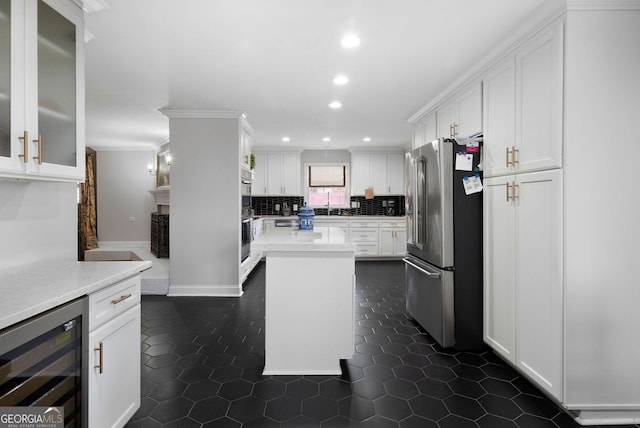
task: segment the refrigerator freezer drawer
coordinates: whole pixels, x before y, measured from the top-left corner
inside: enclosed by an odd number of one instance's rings
[[[454,321],[454,289],[453,272],[441,270],[412,258],[405,258],[405,271],[407,291],[406,310],[442,347],[451,347],[455,344]]]

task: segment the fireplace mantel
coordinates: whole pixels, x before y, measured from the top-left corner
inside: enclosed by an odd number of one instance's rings
[[[155,189],[150,191],[153,195],[155,199],[156,205],[163,205],[170,206],[170,186],[160,186]]]

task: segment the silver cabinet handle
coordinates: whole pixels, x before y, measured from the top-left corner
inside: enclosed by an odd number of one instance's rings
[[[434,278],[440,278],[440,273],[436,272],[430,272],[415,264],[406,258],[401,259],[407,264],[422,272],[428,276]]]

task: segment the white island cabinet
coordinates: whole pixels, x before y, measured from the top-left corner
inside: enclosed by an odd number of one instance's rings
[[[326,375],[341,374],[340,359],[352,358],[355,349],[354,320],[355,264],[355,244],[351,243],[339,227],[317,227],[312,231],[300,231],[288,228],[273,229],[254,241],[251,245],[266,253],[265,315],[265,360],[264,375]]]

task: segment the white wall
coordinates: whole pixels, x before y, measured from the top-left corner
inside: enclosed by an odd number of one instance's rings
[[[72,183],[9,181],[0,180],[0,268],[21,264],[43,259],[77,260],[77,223],[76,184]]]
[[[242,294],[240,278],[240,204],[240,127],[238,119],[207,118],[170,118],[170,135],[172,159],[171,172],[170,270],[170,295],[202,295],[237,296]]]
[[[569,310],[565,312],[566,360],[576,363],[567,365],[567,403],[583,405],[592,403],[607,404],[622,409],[625,405],[637,409],[640,396],[638,386],[640,375],[640,347],[638,340],[640,289],[637,268],[640,252],[638,244],[640,225],[637,214],[640,204],[636,150],[638,140],[637,126],[640,115],[640,48],[640,11],[619,10],[608,12],[577,11],[569,15],[567,25],[565,104],[565,226],[565,297]]]
[[[98,151],[97,156],[97,172],[96,176],[97,190],[97,204],[98,238],[99,242],[112,241],[150,241],[150,214],[156,210],[155,201],[150,191],[155,189],[156,177],[149,174],[146,166],[150,163],[155,164],[155,151]],[[136,221],[130,221],[131,216]]]

